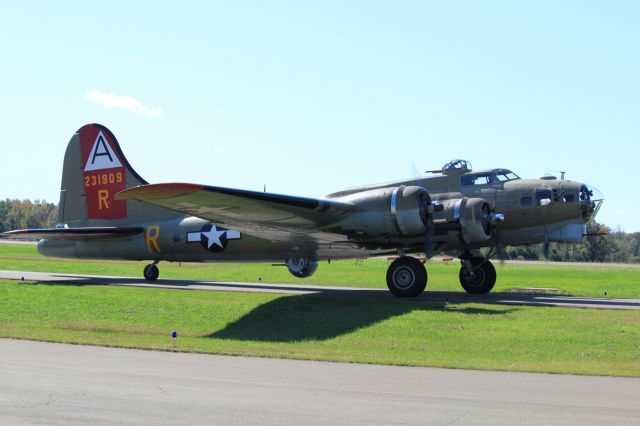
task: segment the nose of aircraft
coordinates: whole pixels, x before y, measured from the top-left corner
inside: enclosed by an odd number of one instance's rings
[[[587,223],[593,220],[595,217],[604,200],[602,192],[590,185],[584,183],[580,185],[579,194],[579,204],[583,220]]]

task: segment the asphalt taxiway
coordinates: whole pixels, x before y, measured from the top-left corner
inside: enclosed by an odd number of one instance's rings
[[[640,392],[640,379],[499,372],[335,363],[147,351],[0,339],[0,424],[48,424],[52,425],[95,424],[128,424],[145,425],[168,424],[475,424],[640,424],[640,408],[637,397]]]
[[[341,297],[396,298],[385,289],[301,285],[204,281],[160,279],[152,283],[141,278],[81,275],[60,273],[52,273],[17,271],[0,271],[0,279],[23,280],[51,283],[79,285],[101,285],[164,288],[187,290],[257,292],[287,294],[312,294]],[[525,294],[493,292],[486,295],[472,295],[461,292],[427,291],[419,297],[411,300],[430,302],[471,303],[535,306],[553,306],[575,308],[614,309],[640,309],[640,299],[624,299],[577,297],[542,294]]]

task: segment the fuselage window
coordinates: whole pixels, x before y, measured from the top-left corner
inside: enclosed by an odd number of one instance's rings
[[[532,204],[532,198],[530,197],[522,197],[521,200],[521,205],[524,206],[531,206]]]
[[[563,197],[563,201],[567,203],[570,203],[575,201],[575,198],[573,194],[565,194]]]
[[[553,198],[552,190],[548,189],[536,189],[536,205],[546,205],[550,204],[550,203]]]

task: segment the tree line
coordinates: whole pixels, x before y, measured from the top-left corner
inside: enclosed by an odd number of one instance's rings
[[[58,208],[56,204],[48,203],[44,200],[37,200],[33,201],[27,200],[13,200],[7,199],[3,201],[0,199],[0,232],[18,229],[33,228],[41,228],[54,227],[58,219]]]
[[[603,224],[592,222],[587,227],[587,236],[583,238],[582,243],[550,243],[545,251],[545,244],[535,244],[522,246],[506,247],[502,256],[507,259],[514,260],[546,260],[564,262],[591,262],[640,263],[640,232],[626,233],[621,230],[615,231]]]
[[[605,225],[593,222],[587,226],[589,236],[585,237],[581,243],[551,243],[545,253],[544,243],[525,246],[506,247],[502,255],[508,259],[519,260],[545,260],[560,261],[640,263],[640,232],[632,233],[626,233],[620,230],[613,231]],[[58,219],[58,208],[56,204],[38,200],[13,200],[7,199],[0,202],[0,232],[17,229],[54,227]]]

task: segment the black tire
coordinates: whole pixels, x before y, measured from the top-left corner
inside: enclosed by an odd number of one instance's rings
[[[402,297],[416,297],[420,295],[426,287],[428,278],[426,269],[420,261],[412,257],[399,257],[389,267],[386,276],[387,285],[389,289],[395,296]]]
[[[294,276],[298,278],[305,278],[309,277],[314,274],[318,267],[318,262],[310,260],[306,258],[296,258],[292,259],[286,259],[285,262],[287,265],[289,272]],[[300,267],[300,261],[304,262],[304,266]],[[294,265],[298,267],[295,269],[291,269]]]
[[[494,266],[491,261],[485,259],[480,257],[476,257],[471,260],[474,268],[474,274],[473,278],[466,268],[461,267],[459,274],[459,279],[461,284],[465,291],[471,294],[485,294],[490,292],[494,287],[496,280],[496,271]]]
[[[145,267],[143,273],[144,274],[144,278],[149,281],[155,281],[159,276],[159,271],[158,267],[154,264],[150,264],[146,266]]]

